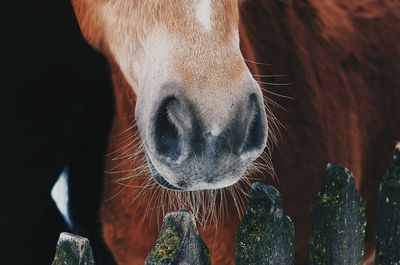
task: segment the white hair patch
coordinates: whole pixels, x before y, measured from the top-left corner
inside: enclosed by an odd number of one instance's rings
[[[211,4],[211,0],[200,0],[198,4],[196,12],[196,16],[201,25],[203,25],[207,31],[211,30],[212,26],[211,16],[212,14]]]

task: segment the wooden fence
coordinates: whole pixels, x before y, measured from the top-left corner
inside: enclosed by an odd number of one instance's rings
[[[329,164],[327,168],[324,183],[311,208],[310,265],[345,265],[362,264],[364,253],[364,242],[366,221],[365,216],[365,204],[355,189],[352,173],[341,165]],[[250,203],[237,235],[235,263],[239,265],[269,265],[294,264],[293,250],[294,228],[293,223],[284,211],[280,194],[274,187],[256,182],[252,187]],[[146,260],[145,265],[171,265],[180,264],[201,265],[210,264],[210,253],[198,234],[194,220],[190,213],[183,211],[166,214],[157,240]],[[400,264],[400,149],[395,149],[392,161],[380,185],[378,224],[377,231],[377,246],[375,264],[384,265],[391,265]],[[87,239],[62,232],[56,250],[56,254],[53,264],[58,265],[65,264],[90,265],[94,264],[92,253]]]

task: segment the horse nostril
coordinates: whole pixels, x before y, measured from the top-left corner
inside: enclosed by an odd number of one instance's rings
[[[175,160],[180,156],[181,148],[181,141],[178,128],[176,112],[178,111],[179,107],[179,101],[174,97],[167,97],[162,103],[156,113],[155,119],[154,130],[154,135],[153,137],[157,153],[159,155],[163,156],[168,159]]]
[[[257,95],[253,94],[250,97],[249,112],[248,110],[247,124],[244,143],[242,146],[241,151],[243,153],[259,150],[261,150],[264,148],[267,131],[267,125],[264,112],[264,109],[261,108]]]

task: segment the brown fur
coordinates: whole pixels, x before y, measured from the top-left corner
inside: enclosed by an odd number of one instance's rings
[[[265,79],[266,82],[292,82],[291,86],[267,86],[270,91],[293,97],[293,100],[282,98],[269,94],[270,98],[278,102],[286,111],[273,107],[273,112],[285,126],[287,130],[280,130],[282,139],[273,153],[272,160],[280,183],[272,182],[282,193],[287,211],[294,220],[296,228],[296,254],[297,264],[303,264],[308,255],[308,233],[310,205],[320,187],[325,165],[329,161],[340,163],[352,170],[356,178],[356,184],[367,204],[367,253],[370,254],[374,244],[374,233],[377,215],[377,197],[380,179],[388,165],[394,143],[400,138],[400,89],[396,80],[400,72],[400,49],[399,45],[400,29],[396,26],[400,21],[400,5],[394,1],[316,1],[249,1],[242,9],[242,17],[253,47],[260,61],[267,62],[272,66],[261,67],[264,74],[287,74],[285,79]]]
[[[293,101],[266,92],[265,96],[281,105],[286,111],[270,104],[273,112],[286,129],[280,130],[280,140],[272,155],[273,164],[279,180],[264,179],[279,189],[282,194],[288,215],[294,220],[296,231],[296,264],[306,264],[308,244],[309,211],[311,202],[320,188],[325,166],[328,162],[340,163],[352,170],[356,178],[356,184],[362,195],[368,201],[367,254],[372,254],[374,242],[373,237],[376,223],[379,180],[388,164],[395,141],[400,138],[400,90],[397,80],[400,73],[400,27],[400,5],[394,1],[332,1],[326,0],[272,1],[246,1],[241,8],[241,39],[242,51],[253,74],[286,74],[286,77],[265,77],[261,80],[269,83],[290,82],[287,86],[265,86],[268,91],[294,97]],[[155,200],[154,193],[159,189],[143,191],[138,199],[133,199],[142,190],[138,187],[150,176],[145,174],[140,178],[115,181],[126,176],[127,172],[105,174],[104,183],[105,187],[102,217],[104,237],[119,264],[142,264],[157,236],[161,214],[157,207],[161,203]],[[116,166],[125,160],[114,160],[129,155],[129,143],[139,141],[134,129],[127,130],[134,122],[133,116],[135,97],[117,65],[112,63],[116,102],[116,112],[108,150],[113,153],[107,161],[108,171],[127,170],[140,166],[142,162],[135,159]],[[213,264],[233,264],[235,235],[239,221],[236,211],[231,210],[216,230],[213,225],[206,226],[200,232],[213,254]],[[92,33],[99,29],[93,27],[85,33],[94,46],[99,37]],[[250,63],[255,61],[271,64],[269,65]],[[235,208],[231,199],[229,207]],[[150,204],[150,212],[146,212]]]

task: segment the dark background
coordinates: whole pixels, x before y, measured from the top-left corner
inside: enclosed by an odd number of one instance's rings
[[[98,206],[101,189],[102,163],[113,107],[113,97],[109,72],[104,58],[88,46],[81,35],[70,2],[64,1],[45,0],[43,1],[5,1],[1,4],[0,11],[1,38],[0,43],[0,216],[0,263],[4,265],[13,264],[51,264],[59,232],[68,230],[50,196],[50,191],[62,170],[68,165],[70,176],[70,191],[75,194],[70,200],[73,221],[77,229],[72,231],[88,237],[94,249],[97,263],[110,259],[100,239],[100,228]]]

